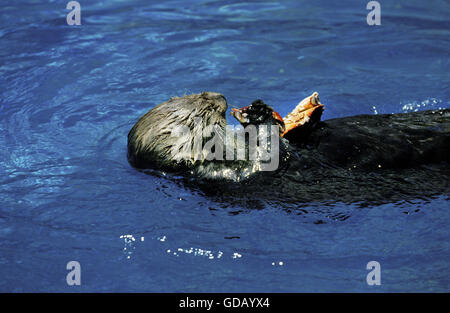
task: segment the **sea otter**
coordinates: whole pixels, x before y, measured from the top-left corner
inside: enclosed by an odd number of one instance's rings
[[[194,177],[202,178],[189,183],[191,187],[201,189],[204,194],[228,201],[266,201],[287,204],[305,202],[341,201],[347,203],[379,203],[423,196],[432,196],[448,192],[450,144],[450,109],[398,114],[376,115],[364,115],[320,121],[320,117],[323,107],[316,94],[301,102],[293,112],[284,119],[260,99],[245,108],[232,110],[232,114],[243,126],[256,125],[270,125],[279,129],[278,143],[280,155],[279,165],[274,171],[261,171],[261,160],[244,159],[240,160],[208,160],[203,153],[194,158],[192,150],[188,150],[188,158],[179,146],[188,139],[190,148],[195,145],[193,138],[202,138],[201,145],[211,138],[211,130],[205,135],[204,129],[213,128],[216,134],[225,137],[223,130],[227,127],[225,117],[227,103],[224,96],[218,93],[205,92],[200,94],[174,98],[157,106],[141,117],[128,134],[128,161],[137,168],[154,168],[186,173]],[[182,124],[193,136],[173,136],[173,130]],[[239,141],[233,140],[231,146],[239,145]],[[249,142],[247,137],[244,145],[248,147]],[[223,179],[227,179],[229,183],[223,183]],[[262,135],[258,128],[258,136]]]

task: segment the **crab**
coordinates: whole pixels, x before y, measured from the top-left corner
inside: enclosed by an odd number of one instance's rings
[[[244,126],[251,124],[257,124],[270,118],[280,125],[280,136],[292,141],[299,141],[312,129],[316,126],[319,121],[324,110],[324,105],[320,102],[318,92],[314,92],[311,96],[307,97],[298,103],[298,105],[283,119],[280,114],[275,111],[270,107],[266,105],[260,100],[253,102],[252,105],[244,107],[239,109],[233,108],[231,114]],[[262,106],[263,103],[266,107]]]

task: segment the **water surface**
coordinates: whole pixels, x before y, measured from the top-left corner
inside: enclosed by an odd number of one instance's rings
[[[0,180],[0,292],[40,291],[256,292],[351,291],[450,291],[449,194],[366,207],[337,203],[327,206],[305,205],[292,212],[272,203],[262,203],[261,209],[248,209],[246,205],[218,202],[163,175],[146,175],[131,168],[126,159],[126,135],[137,119],[155,105],[172,97],[209,90],[223,93],[231,106],[243,106],[260,97],[284,116],[304,97],[317,90],[326,108],[323,119],[360,114],[381,114],[450,107],[450,6],[448,1],[382,1],[382,26],[368,26],[366,22],[366,1],[167,1],[156,3],[145,1],[82,1],[82,26],[66,25],[66,1],[30,1],[2,2],[0,17]],[[66,285],[66,263],[72,260],[79,261],[82,271],[82,286],[72,287]],[[373,259],[382,265],[382,285],[373,287],[366,285],[366,264]],[[345,213],[348,218],[340,219],[329,212]]]

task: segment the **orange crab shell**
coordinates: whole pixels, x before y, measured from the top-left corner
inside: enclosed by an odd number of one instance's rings
[[[322,114],[324,110],[324,105],[320,103],[318,93],[314,92],[312,95],[302,100],[291,113],[290,113],[283,119],[285,126],[285,131],[281,134],[281,138],[294,129],[299,127],[306,126],[307,123],[311,122],[311,123],[319,121]]]

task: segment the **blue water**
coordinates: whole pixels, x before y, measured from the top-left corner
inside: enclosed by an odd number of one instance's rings
[[[1,1],[0,9],[0,292],[40,291],[259,292],[360,291],[364,292],[419,291],[450,291],[450,227],[449,194],[444,194],[431,199],[411,200],[370,207],[336,204],[323,208],[301,206],[307,214],[295,214],[267,202],[260,211],[217,202],[169,177],[146,175],[130,167],[126,159],[126,135],[137,119],[155,105],[172,97],[206,90],[224,93],[231,106],[243,106],[260,97],[284,116],[304,97],[317,90],[326,108],[323,119],[360,114],[378,114],[450,107],[450,4],[447,0],[381,1],[381,26],[367,26],[367,1],[173,1],[81,1],[81,26],[67,26],[66,21],[66,1]],[[66,264],[73,259],[81,264],[81,286],[68,286]],[[381,286],[367,286],[367,263],[373,260],[381,264]],[[328,212],[345,212],[349,217],[344,220],[333,219]],[[228,123],[237,123],[228,115]]]

